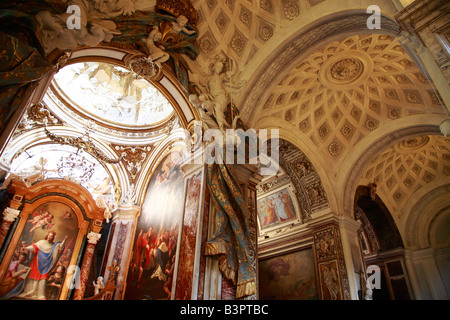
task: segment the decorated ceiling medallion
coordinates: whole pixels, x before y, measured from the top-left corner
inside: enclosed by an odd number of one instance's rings
[[[173,115],[174,111],[170,103],[160,91],[148,81],[132,71],[107,63],[95,62],[74,63],[63,68],[55,75],[53,85],[61,99],[72,109],[86,117],[98,122],[114,127],[136,129],[158,125],[167,120]]]
[[[346,58],[341,60],[340,60],[334,64],[331,68],[330,73],[331,71],[331,76],[334,80],[341,81],[349,82],[353,81],[358,78],[361,74],[364,68],[362,63],[359,59],[351,58]]]
[[[427,136],[417,136],[419,137],[415,137],[401,141],[398,145],[399,149],[408,151],[415,150],[421,148],[425,146],[429,143],[431,137]]]
[[[339,90],[348,89],[352,87],[358,86],[364,82],[370,75],[373,69],[373,60],[365,52],[353,50],[350,50],[333,55],[322,65],[319,71],[319,80],[322,85],[330,89]]]

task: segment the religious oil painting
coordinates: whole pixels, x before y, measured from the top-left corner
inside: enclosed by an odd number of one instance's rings
[[[318,298],[316,283],[316,276],[313,252],[312,248],[308,248],[291,253],[262,260],[259,263],[260,299],[265,300],[317,300]]]
[[[182,159],[181,152],[173,151],[160,162],[152,175],[146,194],[140,215],[138,219],[134,241],[127,278],[127,285],[124,300],[159,300],[170,299],[172,293],[173,275],[176,259],[177,245],[180,223],[182,218],[184,181],[180,166]]]
[[[65,204],[58,202],[47,202],[37,207],[29,216],[13,254],[6,272],[0,285],[0,300],[58,300],[62,291],[78,233],[78,220],[73,210]]]
[[[257,209],[260,228],[263,230],[274,227],[279,227],[287,223],[290,223],[297,219],[297,205],[294,199],[295,198],[289,186],[282,188],[258,197],[257,205]]]
[[[177,275],[177,285],[176,300],[182,300],[191,299],[191,293],[193,285],[193,279],[195,251],[198,229],[200,202],[201,198],[202,172],[200,172],[187,180],[186,187],[186,194],[183,224],[180,248],[180,263]]]

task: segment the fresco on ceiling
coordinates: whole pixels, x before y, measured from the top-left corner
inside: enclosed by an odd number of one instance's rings
[[[183,207],[183,188],[184,182],[183,175],[180,169],[181,153],[175,151],[163,159],[155,170],[150,181],[139,218],[137,223],[136,232],[128,273],[126,290],[124,298],[128,300],[145,299],[157,300],[170,298],[172,290],[172,276],[173,268],[176,258],[178,236]]]
[[[294,203],[292,197],[287,188],[284,189],[263,197],[259,198],[257,203],[258,207],[258,216],[261,228],[269,227],[280,223],[287,222],[296,218],[296,213]]]
[[[74,212],[69,206],[58,202],[49,202],[40,206],[30,215],[21,235],[10,262],[6,273],[0,284],[0,299],[27,300],[58,300],[61,293],[78,233],[78,221]]]
[[[54,81],[61,91],[84,112],[104,121],[111,123],[133,126],[142,126],[155,124],[172,115],[173,109],[168,101],[159,90],[147,81],[128,70],[108,63],[84,62],[69,65],[61,69],[55,76]]]
[[[260,261],[259,266],[259,294],[261,300],[318,300],[316,281],[315,267],[312,247],[284,255],[271,258]]]

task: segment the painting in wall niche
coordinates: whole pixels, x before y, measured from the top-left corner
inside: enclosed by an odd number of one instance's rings
[[[183,191],[184,181],[180,166],[182,160],[181,153],[174,151],[161,161],[154,171],[149,184],[137,224],[133,248],[127,276],[127,285],[124,299],[129,300],[145,299],[150,300],[168,299],[171,297],[173,278],[173,272],[175,265],[179,228],[182,217],[183,203]]]
[[[306,249],[275,257],[262,260],[259,263],[259,298],[263,300],[317,300],[318,298],[316,283],[316,276],[313,252],[312,248]]]
[[[297,206],[294,200],[294,196],[289,185],[282,188],[260,196],[257,201],[257,209],[260,228],[261,230],[265,231],[274,227],[279,227],[287,223],[290,223],[298,219],[297,214]]]
[[[65,204],[58,202],[48,202],[37,207],[29,216],[13,254],[6,273],[0,285],[0,300],[55,300],[59,299],[63,287],[78,233],[78,220],[73,210]]]

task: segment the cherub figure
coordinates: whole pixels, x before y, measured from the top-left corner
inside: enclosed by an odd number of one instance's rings
[[[170,57],[169,53],[165,52],[165,48],[162,45],[158,46],[155,44],[162,39],[162,34],[159,30],[158,26],[154,26],[152,30],[149,34],[146,40],[146,45],[149,52],[148,60],[160,64],[166,62]]]
[[[54,224],[53,221],[54,216],[48,211],[46,210],[41,213],[36,215],[31,221],[28,221],[34,226],[30,229],[30,233],[37,229],[42,227],[47,226],[47,229],[51,229]]]
[[[104,288],[105,288],[105,283],[104,285],[103,277],[101,276],[99,276],[95,282],[93,282],[94,289],[94,293],[95,295],[99,294],[100,291]]]
[[[187,25],[188,19],[183,15],[181,15],[177,17],[176,21],[172,22],[172,31],[176,32],[174,33],[179,33],[183,32],[189,35],[191,35],[195,33],[197,31],[193,30],[190,30],[186,28],[186,23]]]

